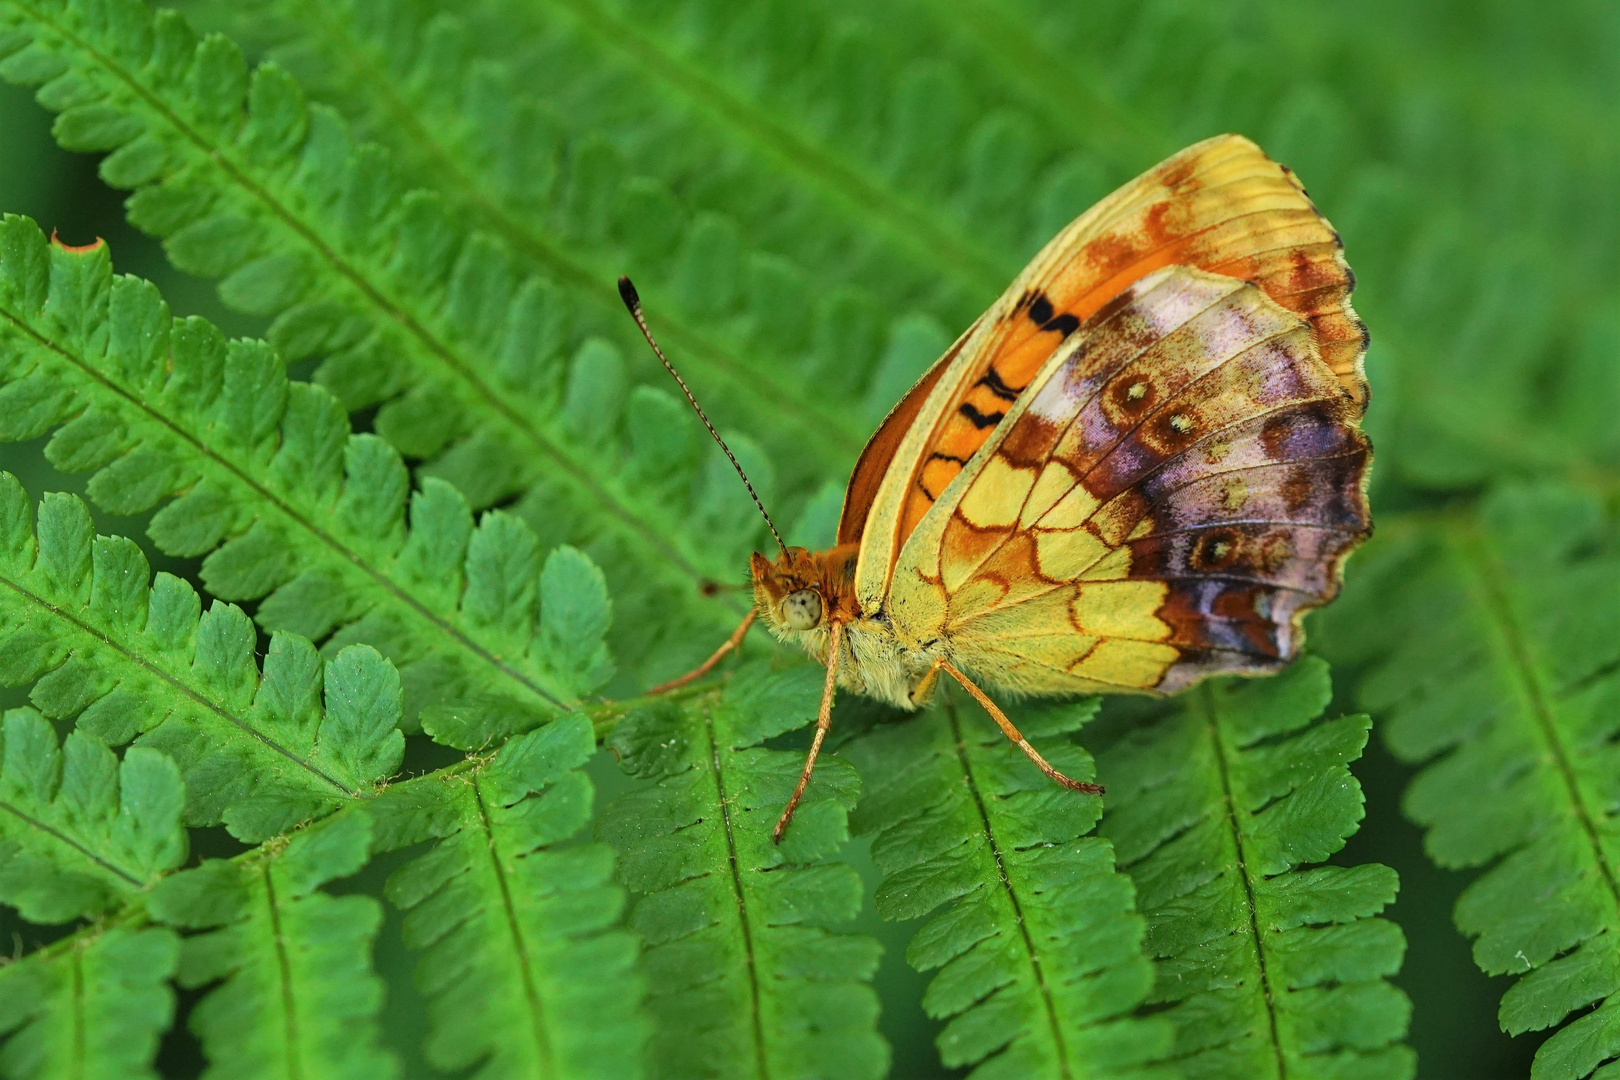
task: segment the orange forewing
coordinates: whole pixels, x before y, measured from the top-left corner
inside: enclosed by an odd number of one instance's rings
[[[907,395],[867,446],[850,482],[839,532],[840,543],[858,540],[876,490],[890,467],[909,469],[909,493],[894,547],[896,552],[944,489],[984,443],[1022,391],[1063,340],[1142,277],[1167,265],[1185,265],[1251,282],[1311,326],[1322,360],[1346,391],[1357,413],[1366,405],[1366,386],[1360,367],[1366,335],[1348,300],[1354,284],[1336,233],[1318,213],[1294,175],[1244,138],[1227,134],[1192,146],[1122,187],[1057,235],[989,311]],[[920,417],[922,405],[945,369],[963,348],[973,356],[947,400],[930,418]],[[923,418],[934,424],[925,452],[915,461],[897,462],[893,455],[906,428]]]

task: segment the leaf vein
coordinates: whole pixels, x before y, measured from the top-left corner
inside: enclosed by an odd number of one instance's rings
[[[1061,1076],[1069,1080],[1075,1075],[1070,1060],[1070,1054],[1045,971],[1025,918],[1021,901],[1009,878],[1000,844],[997,838],[967,751],[955,701],[946,703],[946,711],[950,721],[953,745],[963,772],[964,779],[993,859],[998,881],[1009,901],[1023,946],[1034,975],[1055,1047]]]
[[[319,768],[268,737],[223,707],[156,666],[140,655],[131,651],[72,615],[29,590],[19,582],[0,575],[0,584],[12,590],[25,600],[70,625],[82,633],[113,650],[130,663],[164,682],[183,695],[304,769],[348,798],[358,798],[360,793],[348,787]]]

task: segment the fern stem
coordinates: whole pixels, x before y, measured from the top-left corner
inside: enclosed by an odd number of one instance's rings
[[[1021,901],[1008,876],[1001,845],[997,839],[972,762],[967,751],[955,700],[948,700],[945,706],[950,725],[953,747],[963,772],[963,776],[994,864],[998,883],[1007,899],[1039,991],[1063,1080],[1072,1080],[1074,1073],[1070,1059],[1070,1053],[1045,971],[1025,918]]]
[[[80,927],[69,934],[33,950],[27,954],[27,959],[45,961],[78,953],[84,949],[89,941],[116,929],[138,930],[151,924],[152,920],[143,900],[138,900]],[[258,853],[256,848],[254,852],[244,853],[249,855]]]
[[[713,692],[718,682],[723,682],[726,676],[714,680],[702,681],[683,687],[654,694],[647,694],[621,699],[605,699],[582,710],[592,722],[599,743],[610,735],[619,720],[638,707],[659,702],[678,702],[700,695]]]
[[[526,1001],[532,1017],[531,1032],[539,1059],[544,1063],[544,1075],[551,1076],[554,1072],[553,1054],[545,1024],[545,1012],[532,968],[529,950],[513,900],[512,891],[505,870],[487,805],[477,783],[473,781],[467,785],[476,809],[492,871],[500,892],[503,918],[514,945],[514,952],[521,974]]]
[[[282,927],[280,906],[277,898],[270,861],[266,859],[260,871],[265,891],[265,898],[273,948],[276,957],[280,979],[280,996],[283,1012],[283,1028],[286,1044],[287,1075],[293,1080],[302,1080],[303,1075],[298,1024],[291,966]]]
[[[703,728],[707,741],[707,753],[712,763],[716,802],[721,811],[732,890],[736,902],[750,996],[755,1053],[761,1080],[769,1080],[770,1072],[763,1018],[759,972],[752,925],[738,857],[731,798],[728,792],[710,705],[700,706],[703,718]]]
[[[71,1075],[79,1080],[90,1080],[86,1070],[88,1057],[85,1012],[85,986],[83,968],[83,949],[81,941],[71,950],[72,1050]]]
[[[1590,849],[1592,860],[1600,874],[1611,902],[1610,927],[1620,924],[1620,883],[1604,851],[1601,834],[1595,819],[1602,815],[1589,806],[1575,770],[1569,750],[1554,719],[1549,696],[1533,654],[1533,647],[1517,618],[1502,583],[1506,572],[1476,532],[1470,531],[1455,537],[1460,552],[1479,591],[1479,606],[1494,616],[1499,646],[1515,676],[1526,707],[1546,745],[1547,756],[1556,770],[1564,795]]]
[[[1239,878],[1243,886],[1248,931],[1251,936],[1259,978],[1261,997],[1265,1012],[1278,1080],[1284,1080],[1288,1073],[1278,1026],[1274,989],[1268,968],[1265,944],[1260,925],[1254,885],[1249,868],[1251,862],[1241,826],[1231,781],[1229,751],[1221,735],[1218,711],[1212,686],[1206,682],[1195,690],[1194,695],[1205,721],[1205,730],[1210,740],[1220,782],[1223,814],[1231,840]]]
[[[179,693],[237,728],[244,733],[301,768],[347,798],[358,799],[361,792],[344,784],[321,769],[265,735],[223,706],[152,663],[148,659],[133,651],[7,577],[0,576],[0,584],[10,589],[26,601],[117,653],[126,661],[167,684]]]

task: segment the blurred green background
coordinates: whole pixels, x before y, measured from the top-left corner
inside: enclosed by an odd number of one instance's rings
[[[1050,230],[1113,184],[1183,144],[1224,129],[1245,132],[1297,170],[1343,235],[1361,284],[1355,302],[1373,331],[1371,431],[1377,448],[1375,511],[1379,519],[1466,501],[1498,475],[1563,473],[1613,486],[1620,453],[1620,199],[1620,79],[1620,7],[1578,0],[1530,5],[1515,0],[1278,4],[1173,3],[1045,6],[1018,0],[891,0],[863,11],[900,54],[917,53],[946,68],[979,58],[961,77],[1054,128],[1041,136],[1089,154],[1064,184],[1037,186],[1032,174],[1008,197],[1040,206],[986,244],[1011,260],[1029,255]],[[1367,822],[1336,862],[1384,861],[1401,873],[1402,893],[1391,913],[1410,945],[1399,983],[1414,1000],[1412,1036],[1424,1078],[1526,1077],[1537,1036],[1508,1040],[1495,1026],[1496,1003],[1508,981],[1479,975],[1449,912],[1467,877],[1438,871],[1423,857],[1420,834],[1398,812],[1408,773],[1375,742],[1355,769],[1367,792]],[[107,238],[119,270],[155,279],[177,314],[203,314],[234,335],[262,333],[263,322],[225,309],[208,283],[171,270],[159,246],[123,222],[122,196],[99,183],[94,160],[60,152],[50,140],[50,117],[22,90],[0,87],[0,210],[25,213],[72,244]],[[909,927],[883,926],[868,912],[863,921],[888,947],[879,982],[898,1077],[941,1076],[918,1000],[925,981],[902,962]],[[599,125],[610,139],[663,107],[617,85],[613,110],[591,113],[589,86],[566,69],[537,73],[534,93],[551,96],[582,126]],[[425,1022],[395,918],[379,938],[379,967],[390,981],[389,1040],[408,1057]],[[33,490],[81,490],[82,478],[54,474],[34,444],[0,447],[0,463]],[[940,321],[968,318],[994,295],[957,295],[954,285],[927,304]],[[929,176],[893,166],[884,183],[925,206],[937,195]],[[201,1065],[188,1035],[177,1033],[163,1050],[167,1075],[188,1075]],[[718,79],[748,87],[747,50],[709,57]],[[686,198],[723,197],[689,180],[705,168],[701,141],[685,149]],[[976,227],[974,208],[939,195],[941,216],[960,231]],[[383,861],[342,888],[375,892],[392,864]],[[198,17],[232,29],[241,12],[204,3]],[[814,219],[772,238],[785,248],[816,232]],[[639,168],[658,172],[655,145],[627,148]],[[155,569],[195,569],[148,550]],[[673,15],[651,32],[678,38],[682,23]],[[610,795],[618,773],[604,762],[596,776]],[[712,167],[734,178],[748,170],[717,157]],[[468,20],[491,16],[487,4],[469,4]],[[141,522],[102,526],[139,537]],[[771,105],[770,87],[754,86],[755,101]],[[825,254],[807,250],[784,252],[812,263]],[[871,109],[900,108],[880,92]],[[499,53],[507,43],[486,39],[478,46]],[[229,851],[227,837],[203,839]]]

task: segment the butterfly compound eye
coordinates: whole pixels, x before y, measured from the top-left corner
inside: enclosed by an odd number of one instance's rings
[[[801,589],[786,596],[782,602],[781,612],[784,623],[791,629],[801,631],[811,630],[819,624],[822,618],[822,603],[819,593],[812,589]]]

